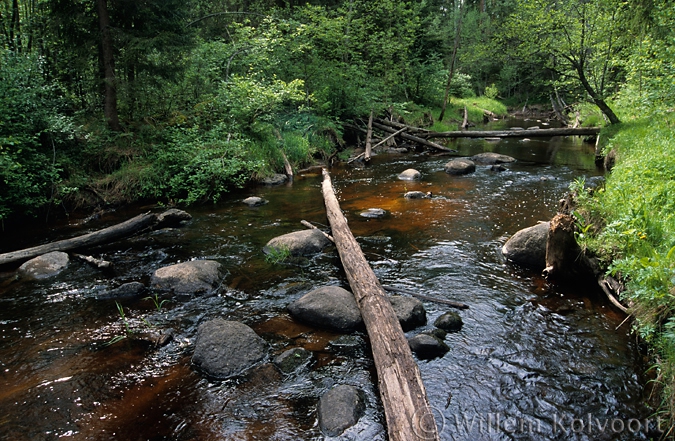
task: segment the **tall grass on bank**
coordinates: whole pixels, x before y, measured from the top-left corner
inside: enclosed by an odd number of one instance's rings
[[[656,379],[663,391],[662,411],[675,423],[675,120],[675,116],[670,114],[657,121],[639,120],[621,125],[607,144],[606,151],[615,150],[617,157],[616,165],[607,178],[605,187],[591,194],[579,190],[580,211],[595,233],[586,239],[585,245],[608,265],[608,271],[626,281],[626,290],[622,295],[635,319],[634,328],[653,350]]]

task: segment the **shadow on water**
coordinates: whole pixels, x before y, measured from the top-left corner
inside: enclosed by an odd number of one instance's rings
[[[57,278],[38,282],[17,280],[11,271],[0,277],[0,438],[16,440],[86,439],[165,440],[269,440],[322,439],[315,410],[319,396],[336,384],[351,384],[365,391],[368,411],[358,424],[345,432],[345,439],[386,439],[366,335],[359,332],[345,336],[296,323],[285,311],[287,304],[324,283],[347,286],[334,247],[299,265],[267,263],[260,249],[273,237],[303,228],[299,220],[326,225],[319,176],[306,176],[280,187],[252,187],[236,192],[219,204],[190,208],[193,220],[184,228],[163,230],[88,250],[113,262],[114,273],[103,273],[75,260]],[[444,440],[649,439],[643,422],[651,413],[645,405],[642,357],[622,318],[594,290],[564,291],[547,285],[539,275],[504,263],[500,250],[505,240],[518,230],[550,218],[571,181],[582,175],[595,180],[600,174],[593,162],[593,147],[573,138],[533,140],[460,140],[451,142],[465,157],[488,150],[516,157],[503,173],[481,165],[473,175],[455,177],[442,171],[449,157],[417,154],[378,155],[367,168],[341,166],[330,172],[349,225],[382,283],[469,304],[471,309],[460,311],[465,327],[445,338],[451,349],[443,358],[420,362],[421,372]],[[297,374],[283,375],[269,363],[260,365],[241,378],[212,382],[189,366],[197,324],[214,317],[242,320],[270,343],[272,357],[292,347],[303,347],[313,352],[313,361]],[[171,299],[159,312],[149,300],[128,299],[121,302],[129,325],[140,332],[174,328],[175,340],[161,349],[131,337],[111,345],[106,344],[126,329],[113,301],[102,298],[108,289],[130,281],[148,282],[150,273],[159,267],[191,259],[219,260],[228,270],[224,282],[214,295]],[[34,241],[44,241],[102,227],[130,217],[147,208],[135,207],[107,215],[94,224],[33,233]],[[431,328],[434,320],[448,309],[425,301],[429,325],[407,335]],[[399,181],[396,175],[410,167],[423,173],[420,182]],[[389,213],[383,219],[365,219],[358,214],[367,208],[383,208]],[[408,190],[432,191],[432,199],[406,200],[402,195]],[[267,205],[250,209],[240,201],[251,195],[265,197]],[[4,250],[20,242],[8,240],[2,246]]]

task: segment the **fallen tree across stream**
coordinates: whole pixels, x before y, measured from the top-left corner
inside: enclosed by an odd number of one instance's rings
[[[533,129],[511,130],[485,131],[459,131],[437,132],[429,132],[418,134],[419,137],[428,139],[439,138],[488,138],[492,137],[497,138],[517,137],[521,138],[542,137],[565,136],[589,136],[596,135],[600,132],[600,128],[553,128],[549,129]]]
[[[181,221],[190,219],[191,215],[181,210],[171,209],[159,214],[149,213],[141,214],[121,223],[93,232],[83,235],[21,250],[0,254],[0,265],[26,260],[54,251],[65,251],[84,248],[107,243],[131,236],[149,228],[160,228],[175,225]]]
[[[398,320],[384,290],[366,260],[359,245],[350,230],[336,198],[328,172],[324,169],[322,189],[327,215],[338,252],[354,296],[358,305],[369,336],[378,377],[378,385],[387,423],[389,441],[438,440],[439,436],[420,372]]]

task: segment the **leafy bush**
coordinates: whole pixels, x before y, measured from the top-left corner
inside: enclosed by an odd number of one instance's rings
[[[46,85],[42,73],[42,63],[38,57],[19,55],[5,50],[0,52],[0,124],[0,219],[4,219],[14,212],[33,214],[48,203],[51,199],[54,187],[60,180],[60,168],[56,158],[57,150],[74,130],[68,119],[57,114],[60,106],[57,100],[55,88]]]

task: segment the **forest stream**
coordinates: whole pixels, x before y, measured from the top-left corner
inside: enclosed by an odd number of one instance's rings
[[[194,218],[184,227],[156,231],[85,251],[113,263],[114,271],[103,271],[74,258],[59,276],[41,281],[19,280],[9,267],[0,276],[0,440],[307,440],[324,439],[318,426],[316,408],[319,397],[336,384],[350,384],[365,392],[367,413],[338,439],[385,440],[386,436],[373,363],[364,331],[343,335],[299,324],[286,311],[287,305],[319,285],[348,286],[334,246],[301,263],[274,263],[266,260],[261,248],[273,237],[303,229],[301,219],[326,228],[320,175],[307,175],[281,186],[252,186],[230,193],[222,202],[186,208]],[[517,158],[500,173],[482,165],[470,176],[450,176],[442,168],[452,157],[417,153],[376,155],[367,167],[340,164],[330,170],[336,192],[351,229],[378,278],[384,284],[470,305],[460,312],[464,328],[444,338],[451,350],[443,357],[418,362],[442,440],[647,440],[650,435],[644,423],[654,412],[646,406],[647,368],[631,327],[596,289],[562,290],[549,284],[537,273],[505,262],[500,248],[516,231],[550,219],[573,179],[583,176],[591,182],[603,179],[594,163],[594,146],[574,137],[500,140],[464,139],[450,142],[464,157],[490,150]],[[190,365],[197,325],[215,316],[246,322],[271,345],[271,356],[297,346],[313,351],[313,363],[294,375],[283,375],[269,362],[234,380],[210,381]],[[120,300],[127,323],[134,329],[174,329],[174,339],[161,349],[131,337],[108,345],[116,335],[124,334],[124,323],[114,299],[103,298],[113,288],[132,280],[146,283],[156,268],[193,259],[214,259],[228,270],[221,286],[211,295],[176,297],[160,294],[161,308],[145,298]],[[73,220],[36,231],[3,234],[0,253],[64,238],[112,225],[157,207],[135,206],[121,209],[85,224]],[[432,327],[435,319],[451,309],[445,305],[424,301],[429,324],[405,334],[409,337]],[[493,123],[492,128],[538,126],[536,121],[509,120]],[[398,181],[397,174],[411,167],[423,173],[420,181]],[[383,208],[389,214],[381,219],[366,219],[358,214],[369,208]],[[413,189],[432,193],[432,199],[406,200],[402,194]],[[248,196],[262,196],[270,203],[252,209],[241,202]]]

